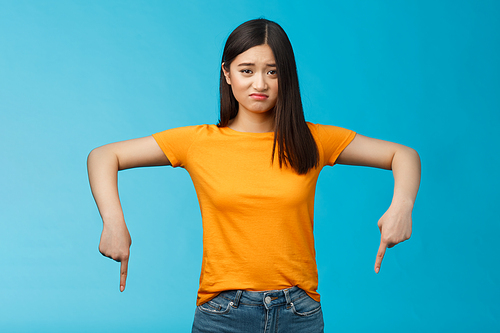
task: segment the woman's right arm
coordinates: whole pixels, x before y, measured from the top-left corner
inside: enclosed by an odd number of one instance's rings
[[[87,162],[89,180],[92,192],[103,221],[103,227],[99,247],[99,251],[105,256],[121,262],[120,275],[120,292],[125,289],[131,240],[124,218],[118,194],[117,179],[117,172],[120,170],[138,167],[167,165],[171,164],[158,145],[153,136],[113,143],[96,148],[90,152]]]

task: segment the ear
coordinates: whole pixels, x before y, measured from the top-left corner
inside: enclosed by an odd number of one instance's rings
[[[225,66],[224,68],[225,63],[222,63],[222,70],[226,79],[227,84],[230,85],[231,85],[231,82],[230,75],[229,71],[226,71]]]

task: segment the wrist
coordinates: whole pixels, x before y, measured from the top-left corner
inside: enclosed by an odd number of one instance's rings
[[[395,209],[399,211],[407,211],[411,212],[413,208],[414,204],[414,201],[410,199],[406,198],[393,198],[392,202],[391,203],[390,208]]]
[[[126,225],[125,222],[123,215],[109,215],[105,216],[103,215],[102,217],[103,225],[107,227],[111,227],[118,226]]]

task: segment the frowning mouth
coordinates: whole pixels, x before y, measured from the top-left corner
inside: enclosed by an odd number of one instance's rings
[[[257,100],[264,100],[268,98],[268,95],[264,94],[257,93],[253,93],[249,95],[251,96],[250,97]]]

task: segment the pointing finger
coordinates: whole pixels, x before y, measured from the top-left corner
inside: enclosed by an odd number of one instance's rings
[[[128,258],[121,260],[120,277],[120,291],[123,292],[125,288],[127,275],[128,267]]]
[[[387,246],[387,244],[381,240],[381,242],[378,251],[375,264],[375,271],[378,275],[381,265],[382,261],[384,257]]]

